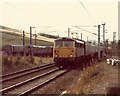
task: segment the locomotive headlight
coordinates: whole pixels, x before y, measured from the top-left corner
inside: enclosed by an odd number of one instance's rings
[[[58,57],[58,55],[55,55],[55,57]]]
[[[72,53],[70,56],[71,57],[73,57]]]

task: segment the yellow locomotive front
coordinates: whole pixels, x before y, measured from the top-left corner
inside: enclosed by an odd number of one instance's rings
[[[74,46],[75,46],[75,41],[73,39],[67,38],[63,38],[55,40],[54,46],[53,57],[54,55],[54,60],[55,62],[58,67],[62,67],[70,64],[74,62],[76,55],[76,50]]]

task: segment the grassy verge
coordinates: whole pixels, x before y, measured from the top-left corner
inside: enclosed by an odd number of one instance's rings
[[[33,57],[33,60],[30,60],[32,59],[28,56],[19,56],[21,55],[13,56],[9,56],[3,55],[2,58],[2,71],[3,73],[7,73],[12,71],[16,71],[24,69],[30,68],[41,65],[41,64],[53,62],[53,58],[47,57],[46,58],[40,57]]]
[[[72,89],[71,87],[69,92],[73,94],[85,94],[86,93],[85,90],[87,90],[85,87],[86,84],[90,82],[92,78],[93,78],[99,74],[101,69],[100,68],[98,65],[94,65],[90,67],[88,67],[88,68],[84,70],[82,74],[80,74],[79,78],[80,76],[80,78],[77,83],[77,85],[76,83],[73,87],[72,85]]]

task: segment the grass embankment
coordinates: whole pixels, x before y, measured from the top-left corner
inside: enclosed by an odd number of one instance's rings
[[[18,34],[11,32],[13,33],[8,32],[4,32],[0,31],[0,32],[2,36],[2,43],[1,47],[8,44],[17,45],[22,45],[23,43],[23,38],[22,34]],[[38,45],[53,45],[53,43],[48,42],[41,40],[37,40],[36,43]],[[26,37],[25,38],[25,43],[26,45],[30,44],[30,41],[29,43],[30,39]],[[35,39],[33,39],[32,43],[33,41],[33,46],[35,43]]]
[[[82,74],[80,74],[79,78],[80,76],[80,78],[77,83],[76,85],[75,83],[74,87],[73,85],[71,89],[70,87],[69,93],[76,94],[86,94],[87,92],[85,91],[90,91],[88,87],[88,90],[87,87],[85,87],[86,84],[90,82],[91,82],[92,78],[93,78],[100,74],[100,72],[101,68],[97,65],[92,65],[94,66],[91,66],[84,70]]]
[[[6,73],[13,72],[11,71],[16,71],[24,69],[30,68],[41,65],[41,64],[53,62],[53,58],[47,57],[46,58],[40,57],[34,57],[32,61],[31,58],[28,56],[18,56],[20,55],[16,56],[5,56],[5,54],[2,58],[2,70],[3,74]]]

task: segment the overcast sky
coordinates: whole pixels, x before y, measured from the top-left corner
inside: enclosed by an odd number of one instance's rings
[[[94,35],[82,30],[76,28],[71,26],[91,26],[89,27],[79,27],[84,29],[97,34],[98,29],[92,25],[96,25],[100,24],[101,26],[101,36],[103,32],[102,29],[102,23],[106,22],[106,28],[107,32],[106,35],[106,39],[108,39],[112,40],[113,36],[113,32],[117,32],[118,35],[118,0],[23,0],[25,1],[17,0],[2,0],[0,4],[1,14],[0,12],[1,20],[0,18],[1,25],[2,25],[23,30],[29,32],[29,27],[32,26],[36,27],[40,26],[39,28],[33,29],[33,33],[36,29],[37,32],[44,32],[52,34],[56,34],[62,36],[67,36],[67,29],[71,27],[70,31],[73,32],[79,32],[79,36],[80,38],[80,34],[83,33],[83,39],[86,40],[87,38],[87,36],[89,36],[89,40],[97,40],[97,36]],[[102,36],[101,39],[102,41]]]

